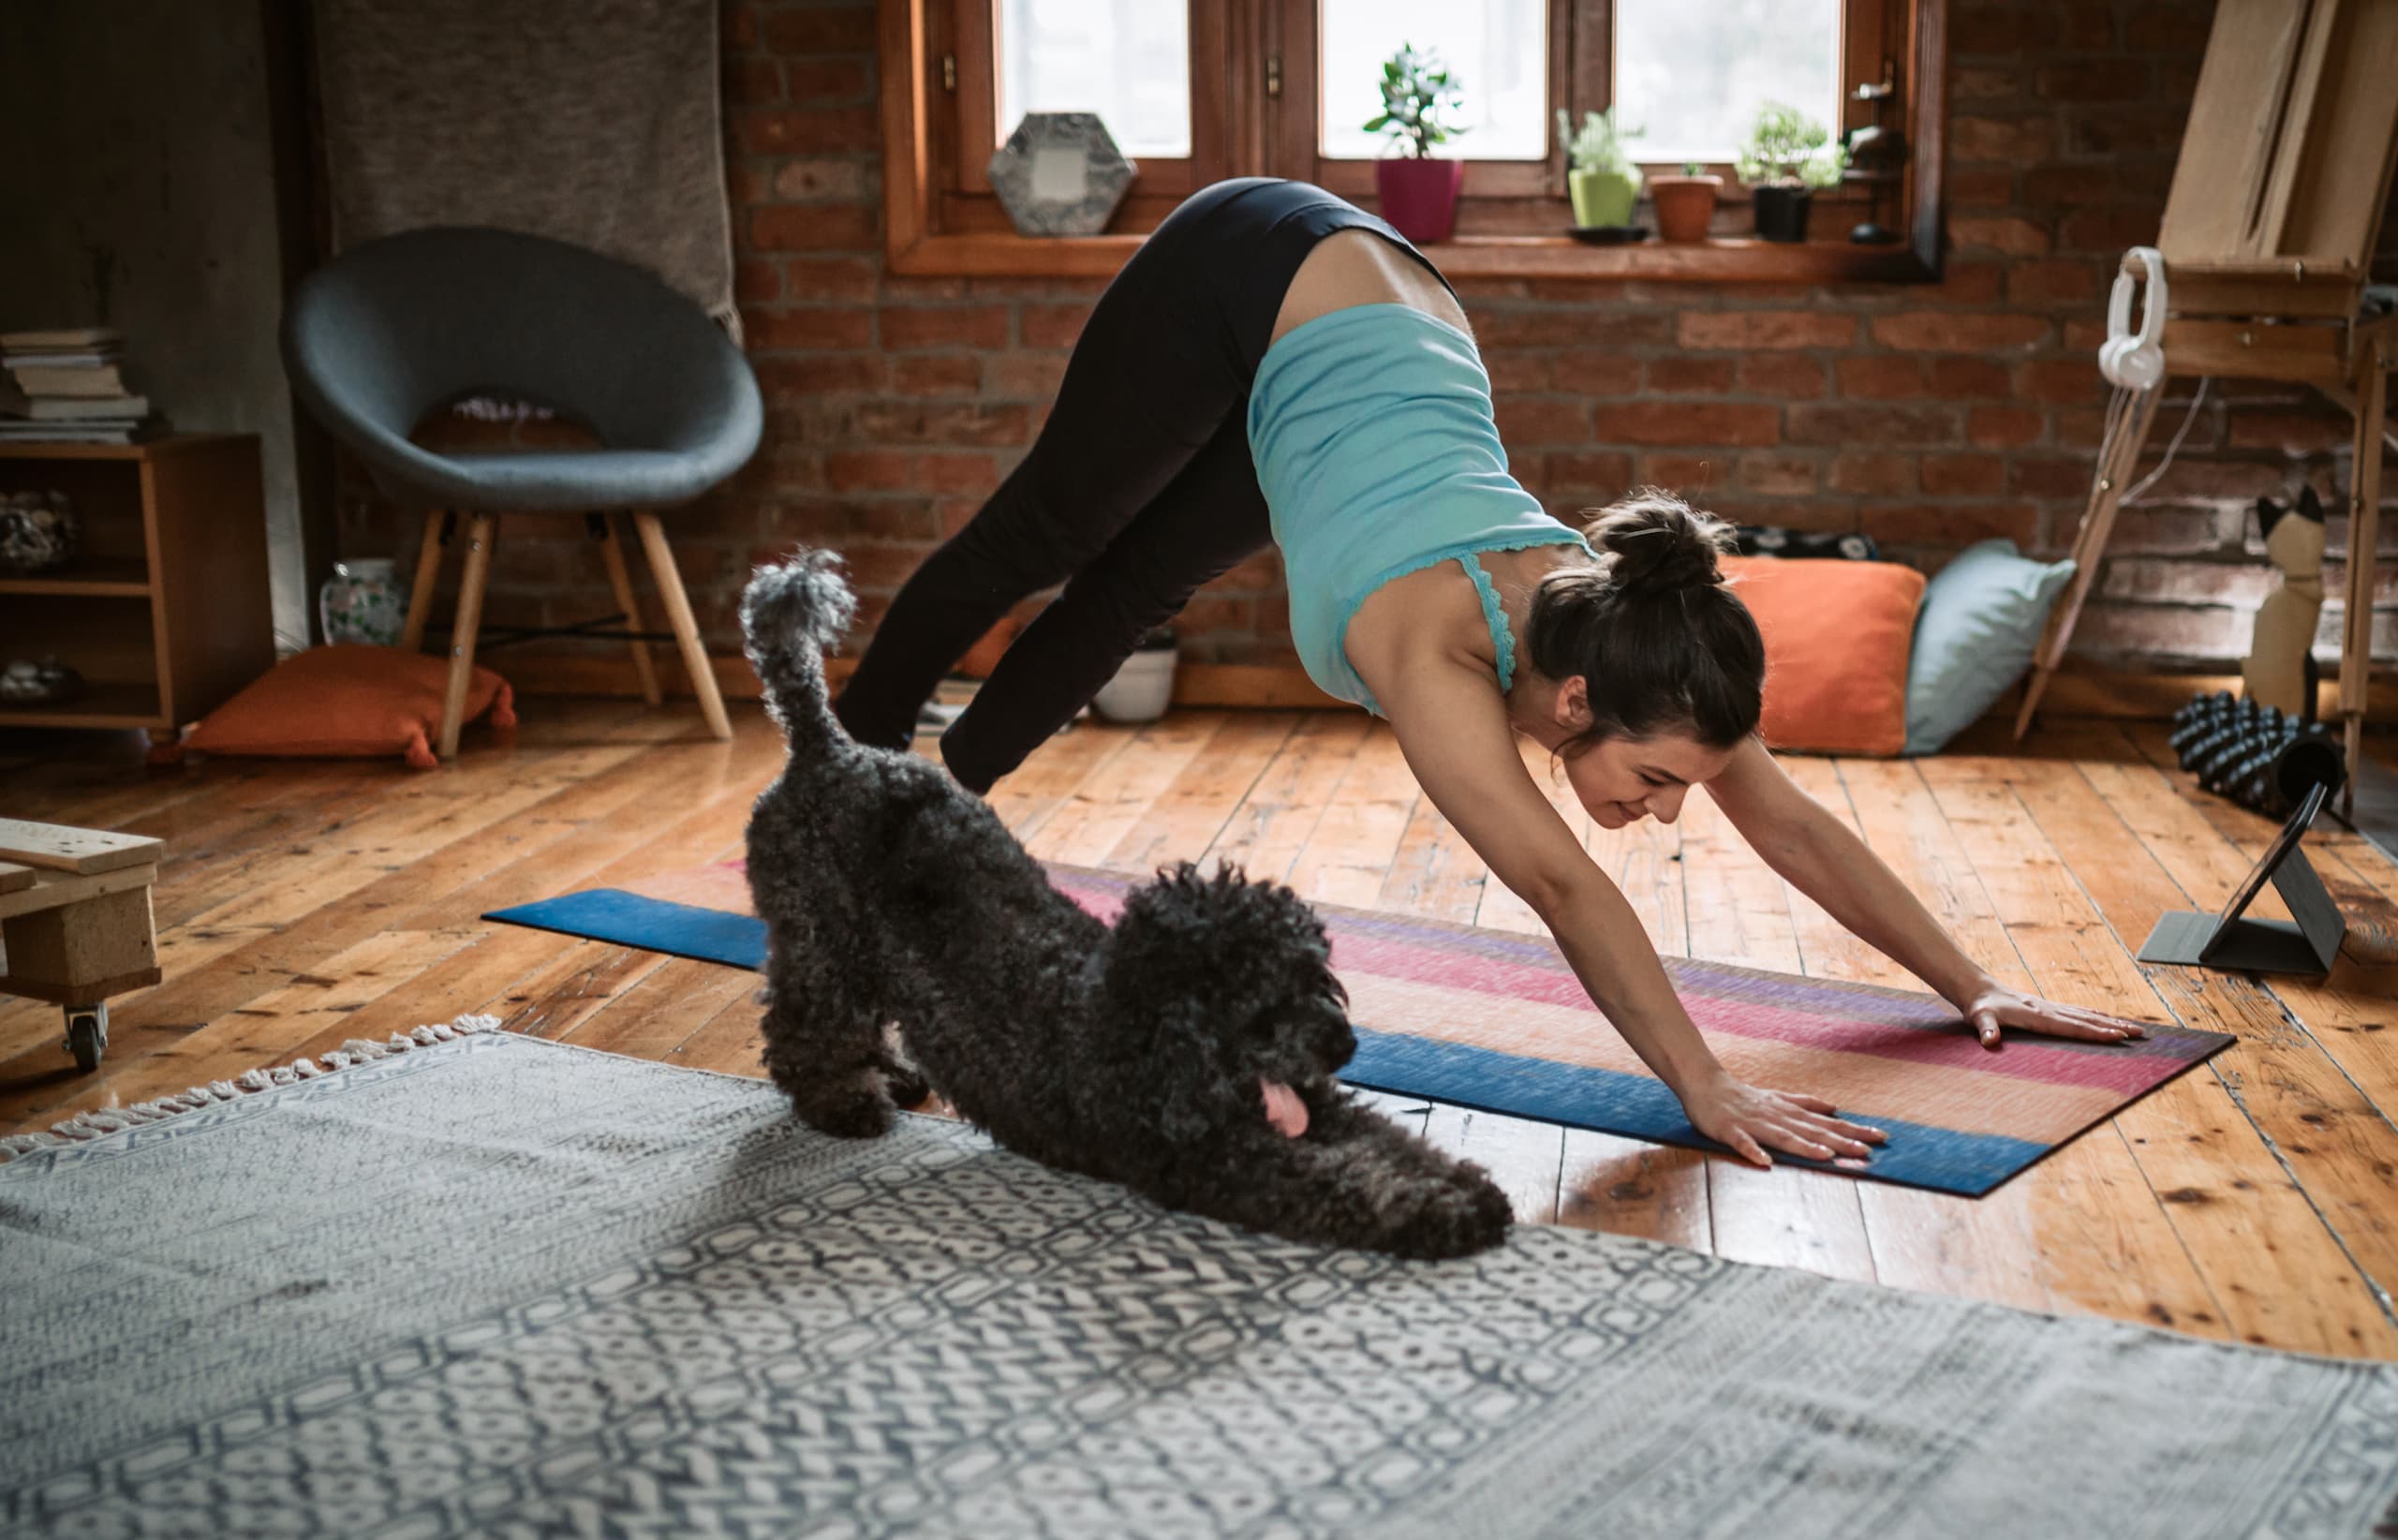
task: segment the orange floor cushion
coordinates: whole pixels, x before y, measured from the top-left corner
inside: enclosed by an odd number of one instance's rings
[[[1769,748],[1808,752],[1895,756],[1906,747],[1906,692],[1913,631],[1926,585],[1922,573],[1892,562],[1726,556],[1721,565],[1754,615],[1765,639],[1768,667],[1761,731]]]
[[[369,757],[401,754],[411,766],[432,769],[437,763],[430,745],[437,734],[450,668],[448,659],[380,645],[343,644],[314,648],[289,657],[202,720],[180,745],[181,749],[220,754],[292,757]],[[492,726],[513,727],[512,692],[501,676],[480,665],[471,670],[463,718],[471,722],[488,711]]]

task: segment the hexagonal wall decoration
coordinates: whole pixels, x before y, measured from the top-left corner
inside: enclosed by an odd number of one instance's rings
[[[1027,114],[988,162],[988,176],[995,192],[1020,234],[1044,236],[1088,236],[1102,233],[1128,190],[1138,168],[1123,155],[1099,116],[1088,112],[1036,112]]]

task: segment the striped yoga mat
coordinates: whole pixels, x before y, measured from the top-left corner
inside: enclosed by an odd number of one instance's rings
[[[2109,1046],[2014,1035],[1995,1053],[1982,1047],[1948,1005],[1934,996],[1670,957],[1665,964],[1693,1018],[1731,1072],[1754,1084],[1822,1096],[1891,1136],[1869,1162],[1778,1161],[1965,1196],[1987,1192],[2062,1144],[2233,1041],[2228,1034],[2157,1027],[2147,1039]],[[1349,991],[1360,1047],[1342,1079],[1358,1086],[1677,1146],[1720,1151],[1687,1122],[1680,1104],[1592,1005],[1556,947],[1546,938],[1318,904],[1333,941],[1332,965]],[[763,925],[747,912],[748,888],[738,864],[727,864],[621,889],[592,890],[492,913],[487,918],[755,969],[764,958]],[[1096,914],[1112,919],[1133,878],[1053,866],[1055,885]]]

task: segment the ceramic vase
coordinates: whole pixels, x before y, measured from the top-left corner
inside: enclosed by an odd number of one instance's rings
[[[394,645],[398,642],[405,616],[406,599],[396,580],[393,561],[386,557],[334,563],[333,573],[319,589],[320,622],[326,642]]]

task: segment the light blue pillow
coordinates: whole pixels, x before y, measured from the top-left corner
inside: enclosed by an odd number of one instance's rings
[[[1928,582],[1914,633],[1908,677],[1906,755],[1933,753],[1991,708],[2028,669],[2050,612],[2076,570],[2072,560],[2045,564],[2021,556],[2011,540],[1994,539],[1969,546]]]

